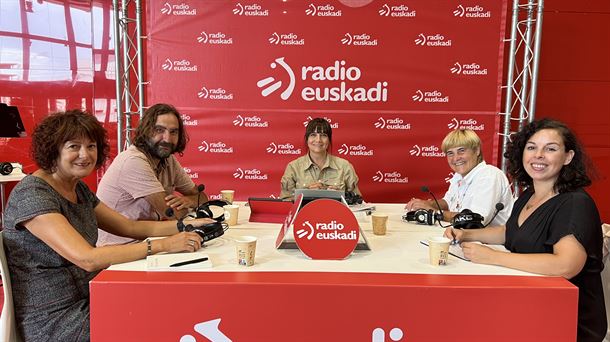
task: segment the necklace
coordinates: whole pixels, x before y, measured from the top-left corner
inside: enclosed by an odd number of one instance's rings
[[[549,195],[542,196],[540,200],[534,202],[532,200],[534,196],[530,197],[530,198],[526,204],[525,209],[528,210],[529,210],[540,205],[544,203],[556,194],[552,193]]]

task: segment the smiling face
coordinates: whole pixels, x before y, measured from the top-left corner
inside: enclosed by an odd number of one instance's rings
[[[479,163],[479,159],[480,149],[474,149],[461,146],[452,148],[447,149],[445,153],[446,154],[448,163],[450,167],[454,172],[459,174],[464,177]]]
[[[309,151],[313,153],[326,153],[329,145],[329,136],[325,133],[321,133],[313,132],[308,135],[307,143]]]
[[[60,147],[59,156],[57,160],[55,173],[65,178],[76,179],[81,179],[89,175],[94,169],[97,161],[98,153],[97,143],[85,137],[70,139]]]
[[[178,142],[180,132],[178,119],[173,113],[167,113],[169,114],[158,115],[155,125],[152,129],[151,135],[147,142],[149,153],[158,158],[163,159],[167,158],[174,153]]]
[[[525,170],[535,183],[549,181],[555,183],[564,165],[568,165],[571,161],[574,155],[574,150],[566,151],[562,136],[554,129],[542,129],[531,136],[524,147],[522,162]]]

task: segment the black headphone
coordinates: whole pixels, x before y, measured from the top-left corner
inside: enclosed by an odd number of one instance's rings
[[[409,222],[415,222],[419,224],[434,225],[437,220],[442,222],[442,215],[439,213],[435,213],[435,211],[431,209],[420,209],[408,212],[407,214],[403,216],[403,219]]]
[[[210,218],[216,221],[216,222],[196,227],[190,224],[184,224],[183,218],[178,219],[177,227],[180,232],[186,231],[187,232],[195,232],[206,242],[219,237],[223,235],[228,228],[228,224],[224,223],[224,209],[222,214],[217,217],[213,217],[213,213],[210,207],[213,206],[223,207],[229,203],[218,200],[214,200],[202,204],[195,210],[197,218]],[[173,210],[171,215],[167,216],[173,216]],[[169,214],[169,208],[167,212]]]
[[[349,191],[345,192],[345,199],[347,204],[350,205],[354,205],[363,203],[363,200],[361,196],[352,191]]]
[[[11,163],[9,162],[0,162],[0,174],[3,175],[8,175],[12,173],[13,169],[13,167]]]
[[[460,229],[476,229],[485,227],[482,223],[484,219],[482,215],[475,213],[468,209],[463,209],[460,213],[456,214],[453,219],[452,222],[453,227]]]

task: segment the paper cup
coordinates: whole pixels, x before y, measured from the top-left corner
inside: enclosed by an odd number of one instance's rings
[[[386,233],[387,227],[388,215],[383,213],[379,213],[375,212],[376,213],[371,214],[372,225],[373,229],[373,233],[376,235],[385,235]]]
[[[257,238],[252,236],[240,236],[235,238],[236,245],[236,249],[237,261],[239,265],[248,266],[252,266],[255,261],[255,255]]]
[[[220,195],[221,193],[221,200],[222,200],[230,204],[232,204],[234,199],[234,195],[235,191],[233,190],[221,190]]]
[[[430,261],[431,265],[437,266],[442,265],[446,265],[448,260],[449,249],[451,240],[445,237],[431,237],[428,239],[429,249],[429,253]]]
[[[238,220],[239,206],[237,205],[227,205],[223,206],[224,211],[225,221],[229,226],[232,226],[237,225]]]

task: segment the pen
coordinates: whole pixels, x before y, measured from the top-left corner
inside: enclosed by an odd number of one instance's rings
[[[176,263],[170,265],[170,267],[178,267],[191,264],[197,263],[204,262],[208,260],[208,257],[204,257],[202,258],[194,259]]]

